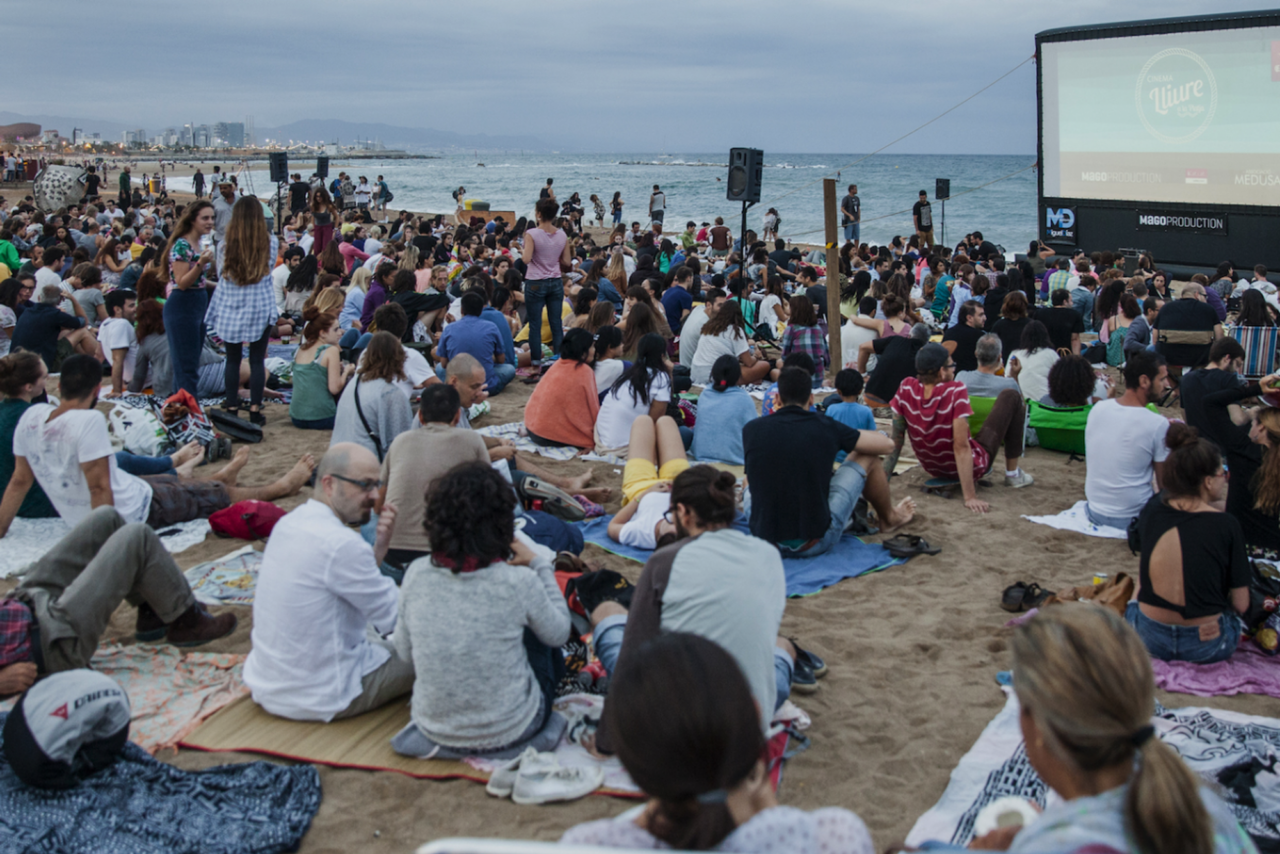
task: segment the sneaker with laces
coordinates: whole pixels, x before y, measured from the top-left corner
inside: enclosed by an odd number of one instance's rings
[[[512,793],[512,800],[517,804],[530,805],[573,800],[583,797],[602,785],[604,778],[604,770],[596,766],[586,767],[565,767],[560,765],[551,754],[540,754],[538,758],[550,757],[551,763],[538,762],[522,763]]]
[[[528,747],[520,755],[506,763],[495,768],[486,786],[486,792],[492,796],[502,798],[511,796],[518,774],[524,762],[529,761],[532,767],[534,763],[540,762],[539,758],[540,754],[532,747]]]
[[[1020,488],[1032,485],[1034,482],[1034,478],[1024,470],[1019,470],[1018,474],[1011,477],[1006,475],[1004,479],[1005,486],[1016,488]]]

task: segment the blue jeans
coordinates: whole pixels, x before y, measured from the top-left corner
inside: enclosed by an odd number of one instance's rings
[[[846,241],[860,241],[860,223],[848,223],[843,226]]]
[[[504,363],[499,363],[494,365],[494,372],[496,376],[496,383],[488,388],[489,395],[495,395],[502,391],[515,377],[517,369],[515,365]]]
[[[1107,526],[1118,529],[1126,532],[1133,517],[1117,517],[1109,516],[1095,512],[1090,505],[1086,502],[1085,512],[1088,519],[1091,523],[1101,526]]]
[[[847,457],[832,478],[828,496],[830,519],[829,527],[823,537],[806,550],[794,550],[779,543],[778,547],[784,558],[796,558],[813,557],[826,553],[838,543],[851,519],[866,482],[867,474],[864,468],[851,457]]]
[[[594,628],[592,641],[595,654],[607,672],[612,676],[615,669],[622,645],[627,615],[614,615],[605,618]],[[776,699],[775,710],[783,704],[789,697],[794,664],[787,653],[775,646],[773,652],[776,688]]]
[[[563,335],[561,314],[563,310],[564,292],[563,279],[559,277],[553,279],[525,280],[524,289],[532,364],[539,365],[542,359],[541,344],[541,323],[543,307],[547,309],[548,320],[552,334],[551,344],[553,353],[559,353]]]
[[[198,394],[198,373],[200,356],[205,338],[204,317],[208,302],[208,292],[202,285],[185,290],[175,289],[165,302],[163,316],[171,357],[173,377],[172,390],[185,389],[195,398]]]
[[[138,476],[158,475],[175,473],[171,457],[167,456],[156,457],[135,455],[125,451],[120,451],[115,454],[118,468],[126,473]]]
[[[526,520],[522,531],[537,543],[557,552],[566,551],[579,555],[584,547],[584,539],[580,526],[569,524],[543,511],[537,510],[523,510],[520,517]]]
[[[311,420],[302,420],[291,417],[291,421],[296,428],[308,430],[332,430],[334,426],[335,417],[330,417],[325,419]]]
[[[1138,633],[1152,657],[1165,661],[1184,661],[1200,664],[1219,662],[1228,659],[1236,649],[1244,629],[1244,623],[1236,613],[1226,612],[1219,615],[1218,622],[1220,633],[1218,637],[1207,641],[1200,640],[1200,627],[1172,626],[1161,623],[1143,614],[1136,601],[1130,601],[1126,608],[1125,619]]]
[[[366,348],[369,341],[372,337],[372,333],[362,333],[358,330],[353,328],[347,330],[340,339],[339,346],[344,349],[349,349],[362,350]]]
[[[622,214],[621,210],[619,210],[612,213],[612,221],[614,225],[620,224],[622,219]]]

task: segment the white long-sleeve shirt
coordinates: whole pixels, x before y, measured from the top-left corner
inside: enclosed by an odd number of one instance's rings
[[[329,721],[362,693],[361,679],[389,660],[390,651],[367,640],[368,626],[385,637],[396,627],[398,591],[393,581],[379,572],[372,549],[357,533],[342,524],[327,505],[312,499],[279,520],[265,548],[253,608],[252,650],[244,665],[244,680],[256,702],[270,713],[291,719]]]

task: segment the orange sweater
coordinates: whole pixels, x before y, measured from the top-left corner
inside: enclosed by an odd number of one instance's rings
[[[532,432],[542,438],[586,449],[594,449],[594,427],[599,409],[594,373],[589,365],[562,359],[553,364],[538,383],[525,408],[525,425]]]

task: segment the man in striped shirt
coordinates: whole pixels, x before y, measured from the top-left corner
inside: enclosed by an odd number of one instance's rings
[[[931,343],[922,348],[916,358],[917,378],[905,378],[889,406],[894,411],[893,431],[894,452],[886,461],[886,470],[891,471],[909,433],[914,454],[924,470],[932,477],[959,480],[967,508],[976,513],[986,513],[990,505],[976,496],[976,482],[992,469],[998,451],[1003,445],[1006,459],[1005,485],[1016,488],[1031,485],[1035,480],[1018,465],[1022,453],[1025,409],[1020,393],[1010,389],[1001,391],[977,438],[971,437],[968,419],[973,413],[966,387],[955,379],[955,363],[943,345]]]

